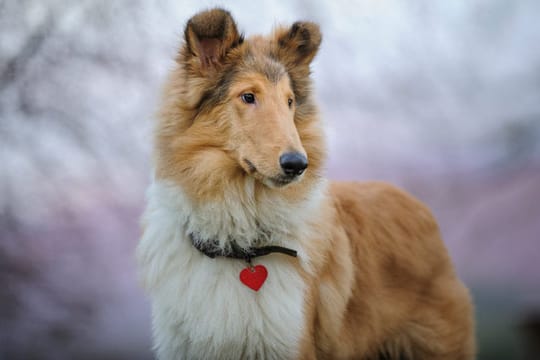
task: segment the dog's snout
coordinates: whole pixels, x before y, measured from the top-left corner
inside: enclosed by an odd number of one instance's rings
[[[286,176],[298,176],[302,174],[308,165],[308,161],[305,155],[297,152],[290,152],[284,154],[280,156],[279,162],[282,169]]]

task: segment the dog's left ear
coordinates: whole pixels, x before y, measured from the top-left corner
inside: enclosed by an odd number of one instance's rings
[[[292,81],[292,85],[296,100],[297,105],[302,105],[306,100],[311,92],[310,71],[310,64],[317,53],[322,39],[321,33],[318,25],[312,22],[295,22],[289,29],[283,28],[277,30],[275,34],[275,50],[277,59],[285,66]]]
[[[321,33],[318,24],[311,22],[296,22],[287,30],[278,30],[276,36],[278,51],[278,56],[281,61],[285,63],[287,67],[308,66],[316,55],[322,40]]]
[[[243,39],[242,35],[238,32],[236,24],[230,13],[228,11],[218,8],[204,11],[197,14],[188,21],[184,34],[186,42],[187,52],[187,57],[197,58],[200,68],[204,71],[219,66],[222,62],[229,50],[242,43]]]

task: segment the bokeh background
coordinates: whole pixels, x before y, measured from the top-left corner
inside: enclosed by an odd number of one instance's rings
[[[380,179],[397,183],[432,207],[458,271],[475,296],[481,359],[540,359],[540,81],[540,0],[313,1],[305,0],[213,2],[209,1],[75,0],[0,0],[0,359],[151,359],[149,305],[137,282],[133,252],[140,232],[138,223],[151,170],[151,129],[162,82],[173,63],[186,20],[196,12],[217,4],[229,8],[246,35],[269,32],[275,24],[304,19],[319,22],[325,39],[313,67],[316,93],[328,132],[329,150],[328,177],[339,179]]]

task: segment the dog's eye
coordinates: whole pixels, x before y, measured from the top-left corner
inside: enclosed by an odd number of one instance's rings
[[[293,99],[289,98],[288,100],[288,104],[289,108],[291,108],[293,103]]]
[[[241,95],[241,99],[242,99],[244,103],[249,104],[254,104],[255,102],[255,95],[252,93],[245,93]]]

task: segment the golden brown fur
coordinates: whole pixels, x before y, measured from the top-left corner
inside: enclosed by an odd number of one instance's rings
[[[242,198],[247,177],[255,177],[255,199],[281,198],[292,204],[306,198],[320,181],[325,152],[323,135],[310,89],[309,66],[319,47],[321,36],[317,25],[307,22],[295,23],[291,28],[279,28],[269,37],[254,37],[244,40],[229,13],[218,8],[194,16],[188,23],[185,33],[186,41],[177,59],[178,64],[165,88],[163,104],[157,129],[156,177],[180,184],[193,203],[221,200],[225,193],[236,193]],[[467,290],[457,278],[433,217],[425,206],[400,190],[382,183],[332,183],[320,216],[309,224],[315,228],[313,239],[297,239],[307,251],[313,271],[308,272],[297,266],[307,285],[305,308],[305,324],[300,359],[361,359],[376,358],[443,359],[472,359],[475,353],[471,302]],[[280,171],[278,157],[285,151],[295,151],[307,155],[309,167],[300,179],[285,186],[279,182]],[[243,102],[241,94],[254,93],[258,101],[256,106]],[[289,108],[288,99],[294,100]]]
[[[334,183],[331,188],[334,207],[329,207],[326,222],[320,225],[323,231],[331,231],[330,242],[322,238],[319,244],[326,244],[326,249],[317,251],[319,255],[316,268],[320,269],[320,276],[312,279],[311,325],[313,332],[306,345],[307,358],[312,358],[314,350],[317,358],[339,359],[387,357],[393,359],[403,356],[408,359],[474,359],[474,344],[472,310],[467,290],[456,277],[434,220],[428,209],[416,200],[398,189],[383,183]]]

